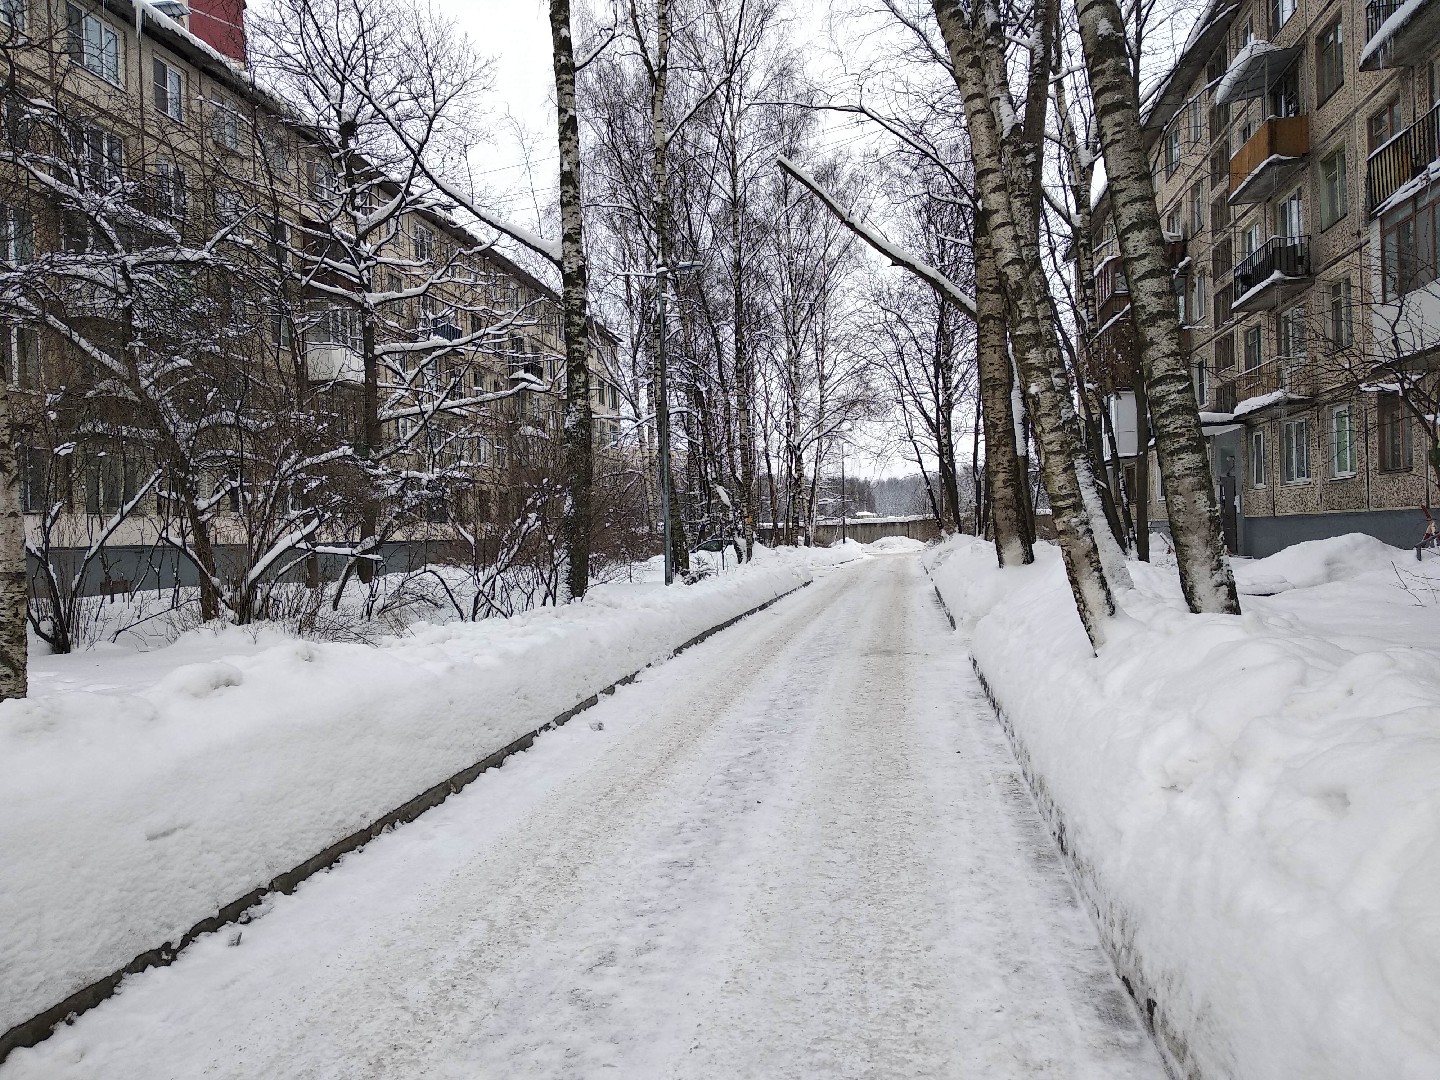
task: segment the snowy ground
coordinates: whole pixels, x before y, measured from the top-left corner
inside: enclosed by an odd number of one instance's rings
[[[1137,588],[1118,597],[1125,611],[1098,659],[1091,656],[1055,548],[1040,544],[1035,566],[998,573],[992,546],[962,537],[924,556],[962,628],[973,631],[975,656],[1030,756],[1034,770],[1064,816],[1068,838],[1116,921],[1118,942],[1136,956],[1164,1020],[1184,1035],[1203,1075],[1250,1080],[1427,1080],[1440,1076],[1440,665],[1440,560],[1415,561],[1414,555],[1359,535],[1298,545],[1266,560],[1236,560],[1244,616],[1195,616],[1185,611],[1173,565],[1130,564]]]
[[[203,940],[173,966],[129,979],[118,997],[0,1067],[2,1080],[256,1078],[756,1078],[1160,1078],[1159,1064],[1110,970],[971,675],[962,639],[948,630],[913,554],[858,562],[656,669],[435,810],[269,905],[262,919]]]

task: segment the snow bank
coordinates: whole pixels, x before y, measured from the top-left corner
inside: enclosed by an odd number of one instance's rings
[[[881,537],[864,547],[868,552],[881,554],[910,553],[923,550],[925,546],[923,542],[913,538],[900,536]]]
[[[50,663],[29,700],[0,703],[0,1017],[2,1032],[166,941],[176,941],[191,925],[630,673],[662,659],[690,638],[806,582],[821,555],[810,551],[760,552],[754,564],[689,587],[615,583],[595,588],[583,604],[537,610],[509,620],[422,627],[376,646],[317,643],[237,630],[189,635],[170,649],[142,655],[80,654]]]
[[[1236,565],[1240,581],[1284,580],[1289,588],[1273,597],[1246,597],[1243,617],[1195,616],[1185,612],[1172,569],[1133,565],[1137,589],[1121,596],[1125,610],[1100,658],[1091,658],[1055,548],[1038,544],[1036,565],[1000,574],[990,545],[970,539],[951,541],[926,555],[933,576],[960,623],[973,631],[973,655],[1013,730],[1042,804],[1048,805],[1123,970],[1130,970],[1142,1007],[1153,997],[1155,1021],[1184,1075],[1255,1080],[1418,1080],[1440,1076],[1440,688],[1440,567],[1353,535],[1299,546],[1269,559]]]

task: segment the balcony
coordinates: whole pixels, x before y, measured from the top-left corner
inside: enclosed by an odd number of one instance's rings
[[[1407,184],[1427,175],[1440,158],[1440,104],[1417,122],[1376,150],[1367,160],[1367,211],[1372,215]]]
[[[362,358],[355,350],[345,345],[330,343],[307,343],[305,351],[306,373],[311,382],[334,382],[360,384],[364,382],[364,367]]]
[[[1305,115],[1289,117],[1277,117],[1266,120],[1255,133],[1230,160],[1228,202],[1233,205],[1267,201],[1299,168],[1309,152],[1309,118]]]
[[[1235,294],[1232,306],[1234,311],[1247,312],[1266,308],[1305,291],[1312,281],[1308,238],[1272,237],[1269,241],[1249,256],[1235,269],[1233,283]]]
[[[1232,384],[1234,400],[1229,411],[1242,415],[1257,411],[1269,405],[1305,397],[1313,393],[1314,374],[1306,356],[1273,358],[1250,370],[1239,373]]]
[[[1261,39],[1251,42],[1239,51],[1216,87],[1214,100],[1216,104],[1225,105],[1264,95],[1275,81],[1283,75],[1302,50],[1300,46],[1281,48]]]
[[[1366,6],[1366,43],[1360,53],[1359,66],[1361,70],[1402,67],[1420,63],[1440,35],[1440,2],[1433,0],[1371,0]]]

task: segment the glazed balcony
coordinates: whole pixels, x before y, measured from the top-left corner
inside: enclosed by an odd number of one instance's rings
[[[1234,271],[1233,286],[1235,295],[1232,306],[1234,311],[1245,312],[1267,308],[1305,291],[1313,281],[1310,263],[1310,248],[1308,238],[1274,237],[1244,260]]]
[[[1373,214],[1407,185],[1429,175],[1432,166],[1440,161],[1440,104],[1418,121],[1377,149],[1367,160],[1367,211]]]
[[[1310,148],[1308,115],[1267,119],[1230,160],[1228,201],[1231,205],[1265,202],[1301,168]]]
[[[1440,35],[1440,0],[1371,0],[1366,6],[1366,42],[1360,53],[1359,66],[1361,70],[1404,67],[1422,62]]]

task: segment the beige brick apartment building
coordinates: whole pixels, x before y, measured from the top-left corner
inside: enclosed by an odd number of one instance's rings
[[[357,313],[315,249],[335,193],[328,164],[307,139],[305,119],[247,78],[243,0],[156,3],[145,0],[0,0],[0,20],[18,94],[51,103],[79,179],[96,200],[121,190],[145,216],[193,242],[225,232],[279,266],[273,311],[254,332],[255,382],[284,389],[366,455],[358,418],[363,371]],[[392,531],[394,541],[444,539],[449,529],[503,519],[520,474],[552,467],[565,375],[557,293],[441,210],[417,209],[396,224],[391,262],[370,288],[390,296],[382,330],[386,341],[412,347],[426,363],[386,375],[384,441],[394,447],[396,465],[416,475],[445,474],[443,500]],[[125,415],[84,415],[56,421],[55,392],[96,376],[72,338],[37,316],[0,327],[0,341],[18,424],[26,505],[34,535],[41,516],[59,509],[58,537],[82,550],[124,509],[125,520],[109,534],[106,578],[129,579],[124,553],[152,549],[167,528],[160,491],[139,490],[156,461],[154,436]],[[44,171],[19,169],[12,149],[0,196],[4,262],[13,270],[54,251],[71,254],[71,269],[91,249],[115,256],[130,234],[96,238],[96,219],[60,212]],[[604,372],[613,370],[614,337],[596,327],[592,393],[595,438],[607,450],[618,445],[626,422],[618,389]],[[225,509],[245,480],[216,475],[215,541],[243,546],[253,525]],[[119,320],[106,280],[98,283],[88,311],[84,297],[66,296],[66,317],[89,333]],[[307,259],[322,270],[297,286],[287,268]],[[19,111],[6,101],[8,146],[30,145],[11,120]],[[355,537],[315,536],[333,547]],[[222,298],[231,283],[210,282]]]
[[[1357,530],[1410,547],[1425,534],[1429,504],[1440,501],[1425,464],[1434,440],[1434,361],[1440,340],[1440,288],[1436,282],[1440,153],[1440,0],[1244,0],[1209,5],[1173,70],[1148,106],[1146,124],[1162,220],[1172,243],[1176,288],[1221,496],[1227,542],[1233,551],[1261,557],[1294,542]],[[1100,329],[1093,352],[1113,358],[1134,353],[1124,276],[1103,200],[1096,213]],[[1129,388],[1122,376],[1110,379],[1118,430],[1124,430]],[[1151,455],[1152,520],[1163,520],[1163,506]]]

